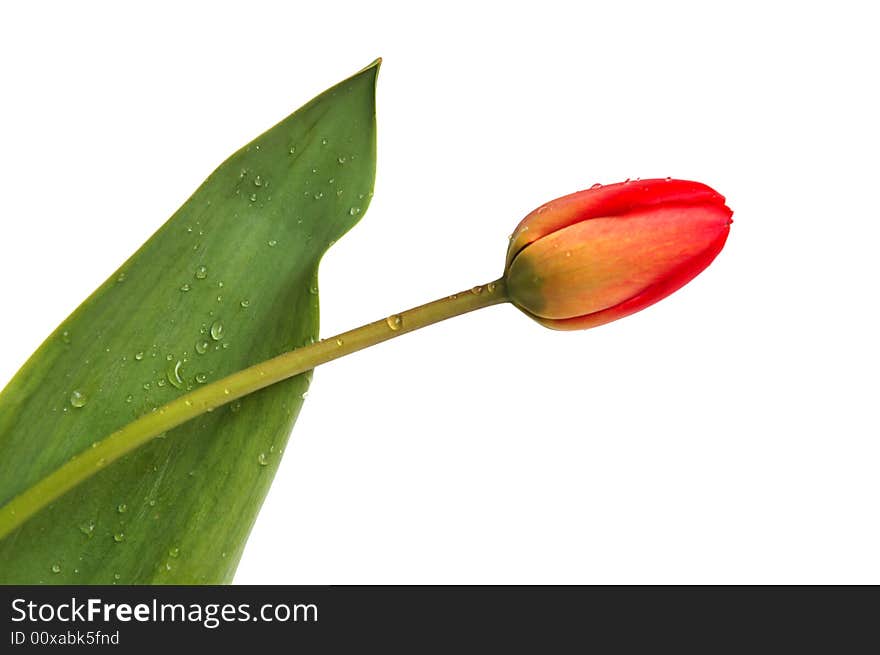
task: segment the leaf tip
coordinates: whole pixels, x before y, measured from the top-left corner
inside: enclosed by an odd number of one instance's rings
[[[382,57],[378,57],[371,63],[359,72],[364,72],[374,68],[378,71],[383,61]]]

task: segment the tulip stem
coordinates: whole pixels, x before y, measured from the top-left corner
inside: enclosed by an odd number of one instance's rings
[[[0,508],[0,540],[6,536],[38,511],[111,463],[156,437],[204,413],[249,394],[349,354],[438,322],[485,307],[509,301],[505,281],[501,279],[399,313],[285,353],[237,372],[186,394],[138,418],[76,455]]]

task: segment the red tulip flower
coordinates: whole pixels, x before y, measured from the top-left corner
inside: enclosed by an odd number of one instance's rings
[[[551,328],[567,330],[594,327],[634,313],[662,299],[686,284],[710,264],[722,248],[728,235],[732,213],[722,196],[706,185],[690,181],[653,179],[599,186],[556,199],[538,208],[521,221],[510,240],[505,276],[511,300],[534,319]]]

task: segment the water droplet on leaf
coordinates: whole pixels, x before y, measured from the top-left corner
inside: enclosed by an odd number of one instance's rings
[[[183,387],[184,383],[181,373],[182,362],[179,359],[172,368],[171,366],[166,372],[167,379],[173,386],[179,389]]]

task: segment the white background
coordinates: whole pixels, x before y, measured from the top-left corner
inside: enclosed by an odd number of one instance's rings
[[[323,336],[499,276],[509,233],[524,214],[549,199],[602,182],[669,176],[703,181],[726,195],[736,218],[727,246],[712,266],[684,290],[636,316],[586,332],[558,333],[541,328],[509,306],[490,308],[373,348],[320,369],[235,579],[244,583],[880,583],[877,267],[878,219],[878,45],[870,3],[543,2],[503,3],[144,3],[139,11],[114,3],[8,3],[0,13],[0,188],[2,192],[0,251],[0,386],[6,382],[46,335],[159,226],[227,155],[324,89],[382,55],[378,92],[379,156],[375,199],[363,222],[329,252],[321,270]]]

